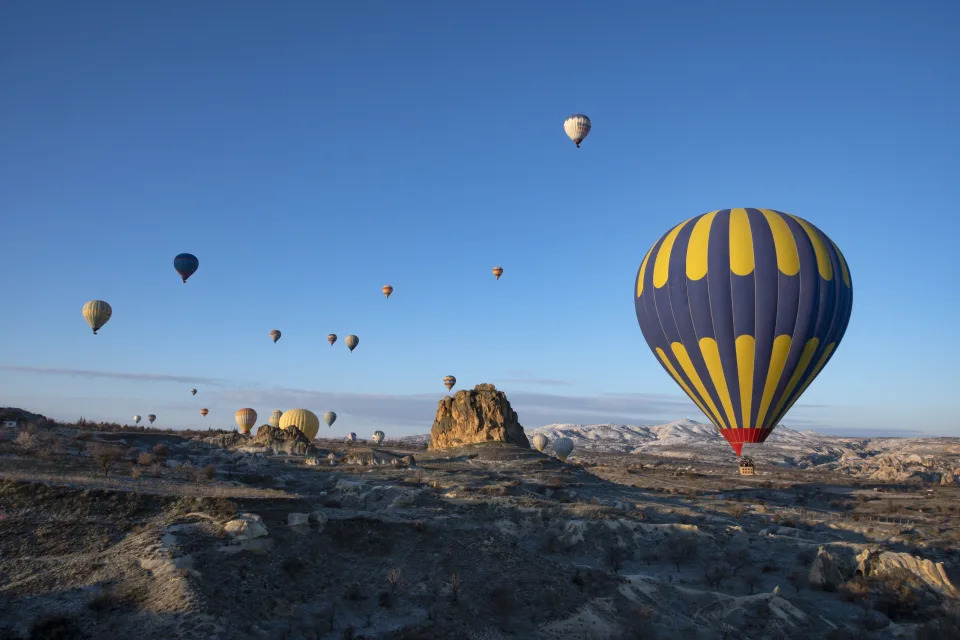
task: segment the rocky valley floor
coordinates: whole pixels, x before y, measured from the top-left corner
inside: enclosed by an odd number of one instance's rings
[[[309,455],[288,454],[227,439],[190,439],[164,434],[95,433],[79,441],[71,429],[42,432],[33,442],[0,440],[0,638],[457,638],[472,639],[669,638],[758,640],[772,638],[958,638],[956,568],[960,559],[960,488],[857,479],[832,471],[761,465],[759,476],[741,478],[730,464],[697,464],[655,455],[593,452],[564,463],[535,451],[492,443],[445,451],[324,441]]]

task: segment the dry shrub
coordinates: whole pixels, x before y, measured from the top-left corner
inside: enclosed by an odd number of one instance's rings
[[[104,476],[108,475],[111,468],[114,464],[121,456],[121,451],[115,447],[103,444],[99,444],[91,448],[91,454],[96,462],[104,471]]]
[[[131,467],[131,472],[130,474],[133,479],[137,480],[143,476],[144,472],[143,468],[138,466]]]
[[[138,465],[149,466],[155,463],[155,457],[153,454],[144,452],[138,455],[137,461]]]
[[[207,464],[203,469],[203,477],[208,480],[212,480],[215,475],[216,471],[216,466],[213,464]]]
[[[29,453],[33,452],[37,447],[39,443],[39,439],[35,434],[31,433],[27,430],[21,430],[13,442]]]
[[[155,445],[152,449],[152,453],[159,458],[166,458],[169,454],[169,446],[163,443]]]

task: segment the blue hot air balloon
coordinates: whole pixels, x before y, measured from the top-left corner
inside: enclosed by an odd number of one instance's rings
[[[634,287],[635,312],[643,335],[658,361],[740,455],[744,443],[762,443],[834,354],[847,328],[852,308],[852,283],[847,263],[834,242],[815,226],[796,216],[769,209],[722,209],[689,219],[666,232],[644,256]]]
[[[188,278],[197,271],[199,264],[197,257],[188,253],[181,253],[174,258],[174,266],[176,270],[180,275],[184,283],[186,283]]]

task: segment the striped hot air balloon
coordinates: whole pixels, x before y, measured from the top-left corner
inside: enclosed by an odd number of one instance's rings
[[[336,334],[328,334],[327,338],[329,343],[331,346],[336,342],[337,338]]]
[[[456,380],[455,376],[449,375],[445,376],[443,381],[445,386],[449,391],[456,384]]]
[[[592,127],[590,119],[585,114],[573,114],[564,121],[564,130],[567,135],[576,145],[578,149],[580,144],[588,135]]]
[[[389,298],[392,293],[394,289],[391,285],[388,284],[382,287],[382,291],[387,299],[388,298]]]
[[[200,411],[201,415],[204,417],[206,417],[208,415],[209,411],[207,408],[202,408]]]
[[[112,315],[112,307],[106,302],[102,300],[90,300],[83,305],[82,314],[84,318],[92,329],[94,334],[108,322]]]
[[[644,256],[634,287],[635,310],[642,333],[660,364],[717,428],[739,456],[744,443],[762,443],[831,358],[844,335],[852,310],[852,284],[848,265],[834,242],[815,226],[801,218],[773,209],[723,209],[691,218],[667,231]]]
[[[359,342],[359,338],[355,335],[352,334],[345,337],[345,343],[351,352],[358,346]]]
[[[385,437],[385,433],[381,430],[375,430],[372,435],[372,439],[375,444],[379,445],[383,441]]]
[[[565,437],[561,437],[554,440],[553,449],[555,454],[561,461],[565,461],[572,451],[574,446],[572,439]]]
[[[242,408],[235,413],[235,420],[242,434],[249,434],[257,419],[257,412],[251,408]]]
[[[271,330],[269,334],[273,341],[275,343],[280,339],[282,335],[280,330],[274,329],[275,330]]]
[[[174,265],[175,269],[179,274],[182,277],[183,283],[186,283],[188,278],[197,271],[199,264],[197,257],[188,253],[181,253],[176,256],[174,260]]]
[[[268,422],[271,426],[276,427],[280,427],[280,420],[283,414],[283,410],[274,410],[269,417]]]
[[[493,274],[497,280],[500,278],[504,271],[502,267],[500,266],[495,266],[492,271]]]

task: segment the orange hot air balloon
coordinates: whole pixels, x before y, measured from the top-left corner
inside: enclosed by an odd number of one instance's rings
[[[503,268],[499,266],[495,266],[492,271],[492,272],[495,276],[498,280],[503,273]]]
[[[382,291],[387,299],[388,298],[389,298],[393,291],[393,287],[389,284],[382,287]]]
[[[257,418],[257,412],[251,408],[242,408],[236,412],[235,417],[236,422],[242,434],[249,434]]]
[[[206,416],[208,415],[209,411],[207,408],[202,408],[200,411],[201,415],[205,417]]]

